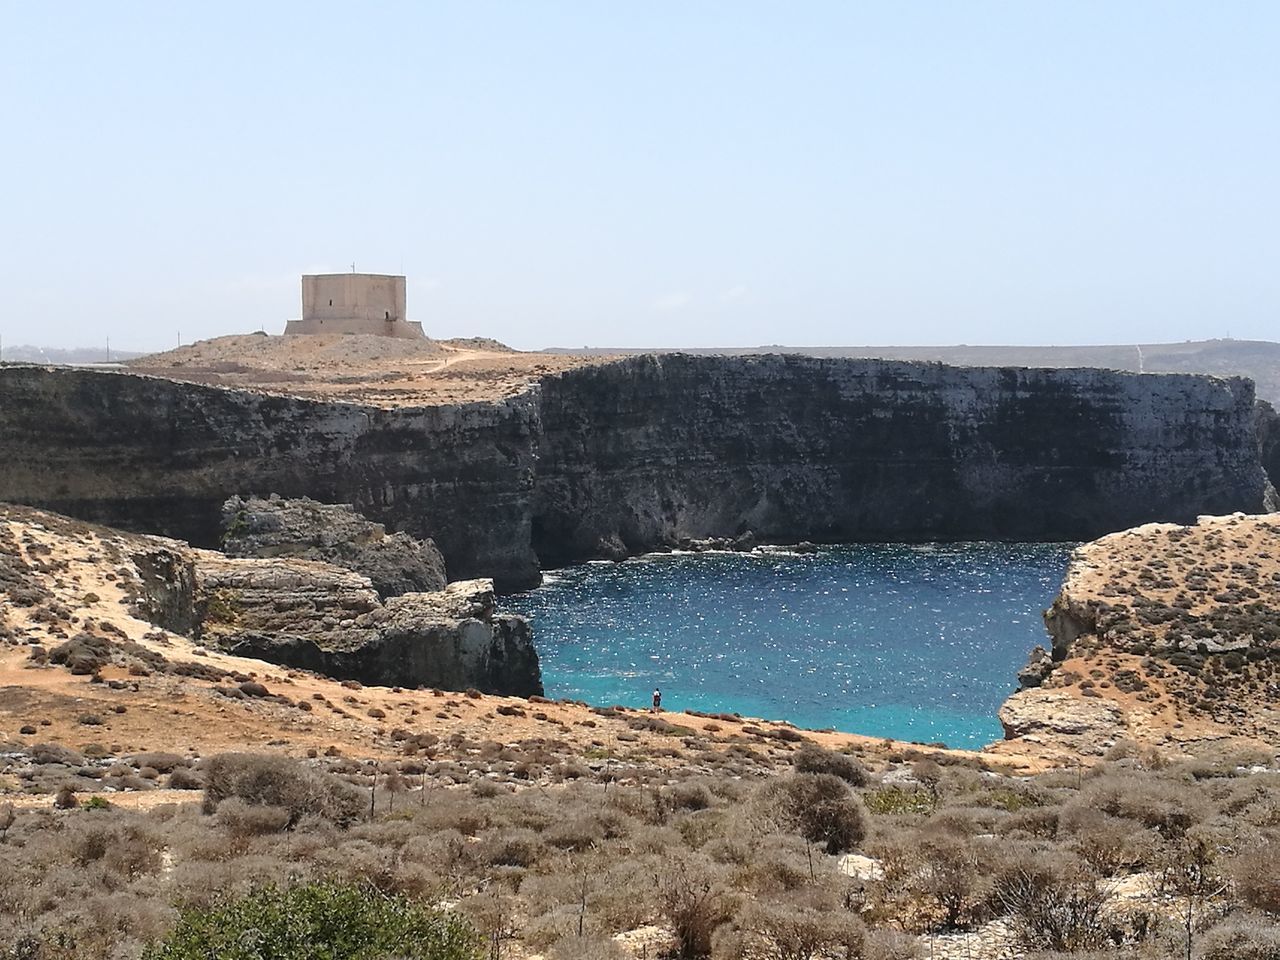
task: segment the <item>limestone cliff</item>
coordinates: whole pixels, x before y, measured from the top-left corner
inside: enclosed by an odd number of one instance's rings
[[[482,692],[526,696],[543,693],[539,665],[529,625],[523,618],[496,613],[492,581],[459,581],[438,592],[404,594],[381,601],[366,578],[326,563],[287,558],[229,559],[204,551],[195,562],[203,605],[203,638],[233,654],[382,686],[427,686],[455,690],[475,688]]]
[[[1273,484],[1280,481],[1280,416],[1270,402],[1259,400],[1256,405],[1255,416],[1256,429],[1259,445],[1261,462]],[[1277,499],[1273,492],[1273,500]]]
[[[206,548],[219,546],[222,504],[233,495],[308,496],[325,503],[347,503],[391,529],[436,541],[456,577],[489,576],[503,583],[529,584],[537,579],[537,559],[531,548],[529,508],[538,417],[534,396],[527,393],[496,402],[400,409],[268,395],[142,376],[62,368],[0,366],[0,431],[6,455],[0,465],[0,500],[25,503],[130,530],[174,537]]]
[[[664,355],[575,370],[544,380],[541,401],[542,429],[533,524],[534,546],[544,562],[560,563],[670,545],[685,537],[734,536],[749,530],[765,541],[909,541],[962,539],[1081,540],[1152,519],[1190,521],[1199,513],[1262,509],[1265,484],[1254,437],[1252,384],[1192,376],[1144,376],[1097,370],[954,368],[935,364],[780,356],[726,358]]]
[[[229,496],[275,494],[352,505],[375,522],[437,543],[455,577],[492,577],[503,590],[537,583],[541,566],[632,553],[695,538],[753,535],[762,540],[1086,539],[1149,520],[1191,521],[1199,512],[1262,511],[1267,481],[1260,465],[1251,382],[1184,375],[1147,376],[1106,371],[951,368],[935,364],[781,356],[709,357],[641,356],[547,376],[524,392],[493,403],[391,408],[252,393],[124,374],[32,367],[0,367],[0,431],[7,453],[0,465],[0,497],[134,529],[215,545],[222,504]]]

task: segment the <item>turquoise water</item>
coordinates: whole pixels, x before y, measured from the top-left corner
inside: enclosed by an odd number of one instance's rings
[[[647,705],[654,686],[661,687],[666,710],[694,709],[792,721],[797,725],[973,748],[1001,737],[995,711],[1016,685],[1015,675],[1032,646],[1047,639],[1040,615],[1058,591],[1071,545],[971,543],[928,545],[871,544],[822,548],[818,554],[658,554],[615,563],[594,563],[549,573],[542,588],[504,599],[504,607],[532,618],[548,696],[581,699],[594,704]]]

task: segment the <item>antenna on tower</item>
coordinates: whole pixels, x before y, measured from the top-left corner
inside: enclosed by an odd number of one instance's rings
[[[351,265],[351,272],[354,274],[356,271],[356,265],[354,261],[353,261]]]

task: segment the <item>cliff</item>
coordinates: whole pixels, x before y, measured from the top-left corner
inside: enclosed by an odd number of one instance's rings
[[[279,495],[348,504],[386,528],[436,542],[455,577],[492,577],[503,590],[536,584],[541,566],[638,552],[696,538],[753,534],[762,540],[1086,539],[1149,520],[1190,521],[1199,513],[1264,510],[1266,479],[1259,462],[1252,385],[1246,380],[1101,371],[945,367],[936,364],[782,356],[715,357],[642,356],[548,375],[524,391],[494,402],[418,407],[387,407],[245,392],[124,374],[32,367],[0,367],[1,498],[210,546],[216,544],[222,503],[232,495]]]
[[[523,618],[496,613],[492,581],[459,581],[438,592],[407,593],[381,601],[367,578],[326,563],[285,558],[229,559],[203,551],[195,563],[202,601],[202,640],[233,654],[378,686],[429,687],[523,696],[543,693],[539,663],[528,623]]]
[[[1075,550],[1060,593],[1044,617],[1052,642],[1051,661],[1023,677],[1024,687],[1004,704],[999,714],[1009,739],[1023,741],[1014,750],[1025,753],[1028,741],[1052,750],[1099,755],[1122,739],[1163,746],[1236,738],[1267,744],[1280,736],[1276,664],[1280,663],[1280,568],[1274,551],[1280,540],[1280,517],[1233,515],[1201,518],[1194,525],[1150,524],[1106,536]]]
[[[455,577],[484,575],[505,583],[531,583],[538,570],[529,535],[537,406],[529,392],[494,402],[396,409],[353,403],[318,401],[198,385],[136,375],[59,368],[5,367],[0,368],[0,432],[7,454],[0,468],[0,500],[29,504],[124,529],[173,537],[204,547],[219,546],[222,504],[233,495],[276,494],[353,505],[371,520],[437,544]]]
[[[1248,381],[1186,376],[1143,376],[1096,370],[953,368],[934,364],[779,356],[729,358],[667,355],[574,370],[542,382],[542,430],[533,527],[535,550],[551,564],[671,545],[686,537],[733,536],[749,530],[765,541],[1080,540],[1152,519],[1190,521],[1197,513],[1262,508],[1265,484],[1254,439],[1252,386]]]

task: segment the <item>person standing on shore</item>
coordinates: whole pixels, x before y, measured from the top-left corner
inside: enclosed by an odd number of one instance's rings
[[[653,693],[651,713],[658,713],[661,708],[661,693],[659,688],[655,688]]]

